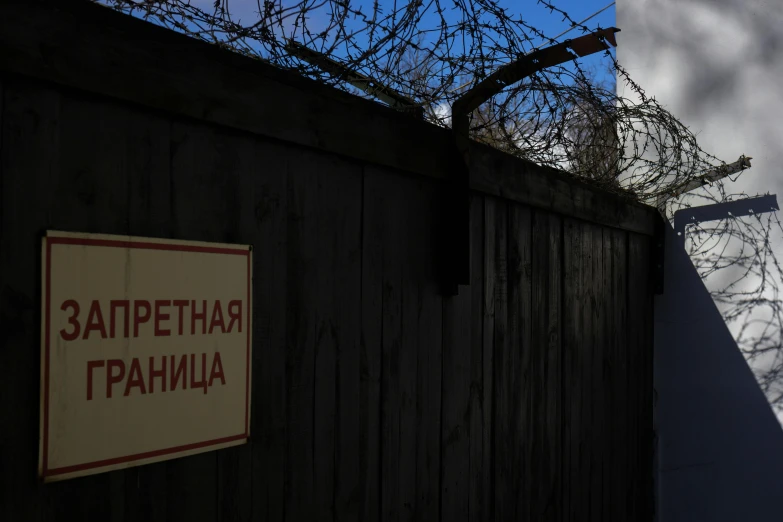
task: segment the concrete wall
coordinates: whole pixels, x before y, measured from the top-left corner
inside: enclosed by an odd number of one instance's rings
[[[780,519],[779,493],[783,478],[781,430],[753,375],[685,254],[671,247],[667,254],[666,293],[656,301],[656,352],[657,428],[660,441],[660,522],[698,520],[706,521],[769,520]],[[753,157],[753,167],[727,188],[730,192],[783,193],[778,154],[783,135],[779,114],[783,114],[783,99],[780,95],[783,66],[782,2],[766,0],[622,0],[617,4],[618,58],[640,85],[696,132],[703,148],[730,163],[742,154]],[[782,254],[780,234],[773,232],[772,239],[776,253]],[[716,287],[726,281],[719,275],[707,283]]]
[[[658,522],[775,520],[780,517],[780,492],[783,481],[783,431],[708,292],[672,228],[667,226],[664,294],[655,298],[655,358],[656,422],[658,441]]]

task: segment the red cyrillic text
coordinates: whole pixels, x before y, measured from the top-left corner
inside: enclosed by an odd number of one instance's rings
[[[145,366],[139,358],[133,358],[128,365],[121,359],[87,361],[87,400],[94,400],[96,387],[105,382],[105,396],[96,398],[111,398],[118,395],[127,396],[151,394],[157,392],[167,392],[191,389],[202,389],[204,394],[208,393],[209,388],[219,384],[225,387],[226,381],[220,353],[216,351],[213,355],[205,353],[176,356],[149,357]],[[155,383],[160,383],[159,389]],[[167,388],[167,381],[171,384]]]
[[[62,312],[70,308],[72,312],[70,317],[68,319],[68,323],[74,328],[69,332],[64,329],[60,330],[60,334],[63,339],[67,341],[75,340],[79,335],[81,327],[78,321],[78,317],[80,310],[79,303],[72,299],[64,301],[61,307]]]
[[[147,336],[162,337],[174,335],[190,335],[243,332],[242,315],[243,304],[241,300],[230,300],[227,305],[220,301],[194,300],[111,300],[107,302],[93,301],[81,303],[69,298],[63,302],[59,309],[65,313],[67,326],[58,332],[64,341],[117,338],[142,337]],[[81,310],[88,310],[85,318],[80,316]],[[189,332],[186,325],[190,325]]]

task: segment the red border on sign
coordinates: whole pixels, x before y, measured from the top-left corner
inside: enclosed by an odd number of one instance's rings
[[[43,441],[42,476],[47,477],[162,456],[236,441],[248,438],[249,410],[249,385],[251,334],[251,258],[249,249],[225,248],[124,240],[92,239],[72,237],[46,237],[45,316],[44,395]],[[50,331],[51,283],[51,248],[53,244],[112,247],[117,248],[137,248],[151,250],[209,253],[247,256],[247,311],[246,384],[245,429],[243,434],[169,448],[75,465],[48,469],[49,415]]]

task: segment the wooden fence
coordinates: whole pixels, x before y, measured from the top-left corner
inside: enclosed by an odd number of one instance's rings
[[[627,203],[566,176],[475,145],[471,168],[471,284],[451,299],[439,295],[435,262],[436,222],[451,134],[410,117],[92,4],[0,1],[0,341],[0,519],[11,521],[62,520],[477,521],[639,521],[652,520],[652,293],[650,263],[655,212],[647,207]],[[40,240],[46,229],[254,244],[252,437],[247,445],[48,485],[37,480],[40,326]]]

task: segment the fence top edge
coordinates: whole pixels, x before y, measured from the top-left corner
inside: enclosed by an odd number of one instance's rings
[[[84,0],[59,1],[49,0],[0,0],[0,72],[29,77],[63,86],[250,133],[436,179],[449,177],[447,155],[453,153],[451,132],[392,109],[273,66]],[[471,190],[567,216],[646,235],[654,235],[655,209],[620,197],[554,169],[543,167],[475,142],[471,146]],[[281,118],[291,124],[280,127]],[[353,125],[344,125],[347,117]]]

